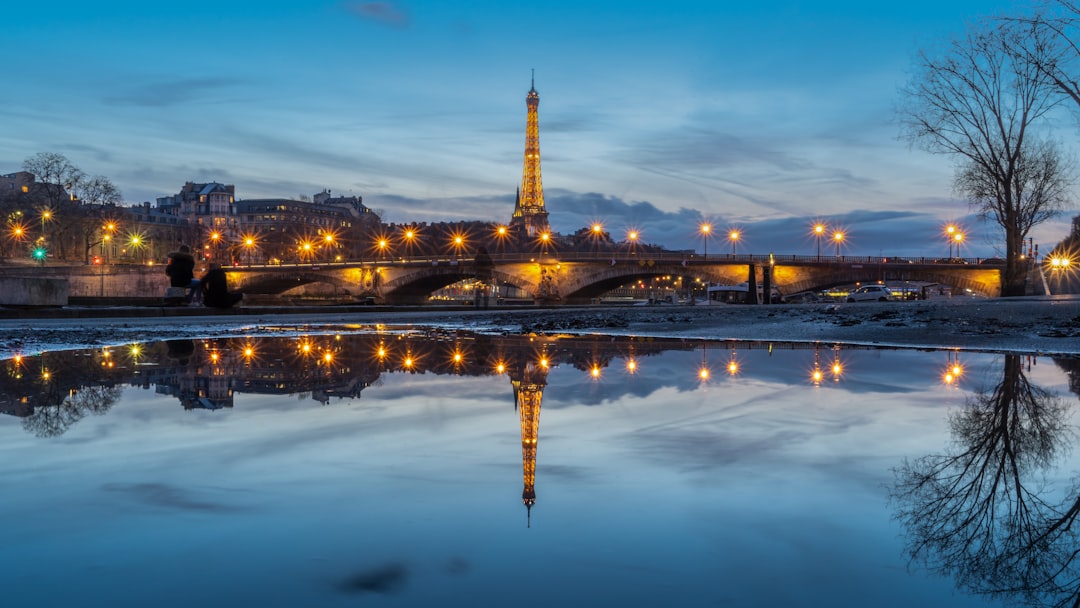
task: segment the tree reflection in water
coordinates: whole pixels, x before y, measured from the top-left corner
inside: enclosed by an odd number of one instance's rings
[[[1028,605],[1080,606],[1080,539],[1073,524],[1080,511],[1080,490],[1074,485],[1062,500],[1053,501],[1044,476],[1075,436],[1066,422],[1067,408],[1062,399],[1028,381],[1019,355],[1006,355],[1002,380],[992,391],[978,391],[949,419],[954,441],[951,451],[903,463],[897,470],[892,496],[897,516],[907,533],[906,551],[913,562],[956,579],[958,586],[972,592],[1018,601]]]
[[[120,387],[102,386],[87,386],[69,394],[64,398],[59,400],[46,398],[46,405],[35,408],[32,414],[22,420],[22,425],[25,430],[39,437],[57,437],[63,435],[70,427],[89,414],[100,415],[106,413],[121,395]]]

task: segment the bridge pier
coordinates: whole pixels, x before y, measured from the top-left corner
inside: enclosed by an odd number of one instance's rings
[[[748,278],[747,301],[748,304],[759,304],[758,298],[757,281],[757,265],[752,263],[748,267]]]

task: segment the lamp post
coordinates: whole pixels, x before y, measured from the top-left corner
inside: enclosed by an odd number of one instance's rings
[[[250,236],[245,237],[243,242],[247,255],[247,265],[250,266],[252,265],[252,251],[256,243],[254,237]]]
[[[324,234],[324,241],[327,252],[327,262],[333,261],[333,250],[335,239],[333,234],[329,232]]]
[[[823,236],[826,231],[826,226],[822,223],[818,223],[813,226],[813,232],[815,236],[817,244],[817,261],[820,261],[821,257],[821,241]]]
[[[42,222],[41,235],[42,239],[45,239],[46,226],[46,222],[51,220],[52,214],[49,209],[43,209],[41,213],[41,224]]]
[[[209,234],[212,245],[211,254],[215,261],[218,259],[218,243],[221,237],[220,233],[216,231]]]
[[[710,235],[712,227],[709,223],[703,223],[700,227],[700,231],[703,237],[703,256],[707,261],[707,249],[708,239]]]
[[[465,245],[465,241],[464,236],[458,234],[452,236],[452,246],[454,250],[456,257],[460,258],[462,249]]]
[[[636,253],[636,244],[639,237],[639,233],[635,230],[628,231],[627,238],[631,254]]]
[[[595,222],[590,226],[592,249],[594,253],[598,250],[603,237],[603,225],[598,222]]]
[[[956,225],[950,224],[945,227],[946,238],[948,245],[948,257],[951,261],[952,256],[952,248],[954,237],[958,229]]]
[[[140,235],[136,234],[130,237],[130,245],[133,250],[139,251],[140,255],[140,263],[144,262],[144,253],[142,247],[142,239]]]
[[[962,232],[956,232],[953,237],[951,242],[955,242],[956,246],[956,258],[961,258],[961,252],[960,248],[963,241],[965,237]]]
[[[836,257],[840,258],[840,249],[843,242],[846,236],[843,231],[837,230],[833,235],[833,239],[836,245]]]
[[[736,255],[736,247],[738,242],[741,237],[741,233],[737,230],[730,230],[728,237],[731,242],[732,249],[731,251],[732,255]]]
[[[103,246],[105,247],[106,261],[113,257],[113,252],[109,251],[114,233],[117,229],[117,224],[111,221],[106,223],[104,227],[105,234],[103,236]]]

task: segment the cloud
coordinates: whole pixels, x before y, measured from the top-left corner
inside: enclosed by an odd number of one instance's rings
[[[177,105],[208,98],[218,91],[238,85],[242,82],[234,78],[191,78],[171,81],[153,83],[132,87],[125,91],[105,96],[102,101],[107,105],[153,107],[157,108]]]
[[[364,19],[377,22],[392,27],[402,29],[411,26],[411,17],[407,11],[390,2],[364,2],[352,1],[342,3],[343,8],[347,11]]]
[[[673,250],[703,249],[700,225],[707,221],[715,227],[707,248],[710,253],[730,252],[730,245],[725,236],[729,228],[738,228],[743,236],[736,251],[742,252],[813,255],[817,244],[809,229],[820,220],[832,229],[842,229],[847,236],[840,250],[844,255],[877,255],[915,257],[945,257],[947,250],[942,232],[943,223],[937,212],[944,206],[956,206],[955,202],[940,201],[939,205],[900,211],[859,209],[830,215],[792,215],[758,218],[744,216],[741,207],[725,214],[705,214],[700,210],[682,207],[674,211],[664,210],[649,200],[629,201],[617,196],[593,192],[578,192],[549,188],[545,193],[545,201],[553,231],[565,235],[600,222],[616,241],[622,240],[630,229],[639,231],[644,242],[663,246]],[[485,217],[489,221],[509,222],[513,208],[513,194],[421,199],[396,195],[365,195],[365,205],[385,211],[384,222],[470,221]],[[976,215],[954,218],[968,233],[963,255],[969,257],[988,257],[996,255],[993,244],[998,242],[992,223],[982,222]],[[822,246],[822,255],[834,255],[836,245],[826,240]]]

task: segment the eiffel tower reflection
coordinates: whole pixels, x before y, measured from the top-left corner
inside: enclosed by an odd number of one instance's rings
[[[513,364],[509,366],[508,371],[514,391],[515,407],[520,417],[523,475],[523,488],[522,499],[527,511],[527,527],[531,527],[531,508],[535,503],[535,473],[539,423],[544,388],[547,383],[547,376],[550,366],[546,351],[543,350],[534,358],[521,354],[516,355]]]

